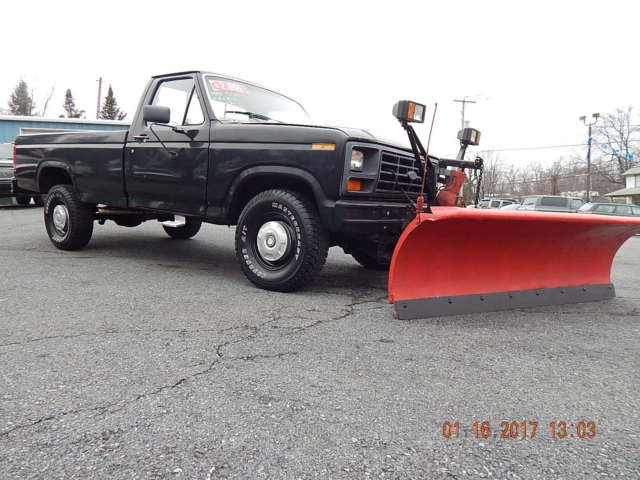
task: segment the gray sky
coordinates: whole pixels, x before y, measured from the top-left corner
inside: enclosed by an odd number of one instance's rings
[[[98,76],[104,77],[105,89],[112,83],[119,105],[132,116],[149,75],[189,69],[203,69],[240,77],[272,88],[299,100],[319,123],[367,128],[383,137],[404,142],[404,133],[390,113],[394,101],[407,98],[428,104],[429,118],[435,101],[439,102],[432,152],[436,154],[453,154],[457,149],[455,135],[460,123],[460,105],[451,101],[467,94],[479,102],[468,107],[467,119],[483,132],[482,149],[580,143],[586,141],[586,130],[577,119],[581,115],[609,111],[632,104],[640,105],[640,79],[637,55],[640,3],[633,1],[467,1],[431,2],[267,1],[111,2],[76,1],[25,1],[4,3],[1,35],[4,51],[0,81],[0,100],[4,106],[15,83],[22,77],[35,89],[37,106],[41,109],[50,87],[56,86],[47,116],[59,116],[65,90],[70,87],[80,108],[87,110],[87,118],[94,118]],[[572,149],[501,152],[501,158],[519,163],[554,160]],[[427,123],[418,130],[426,141]]]

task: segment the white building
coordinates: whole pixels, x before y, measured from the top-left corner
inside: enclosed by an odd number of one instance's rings
[[[606,194],[606,196],[611,198],[614,201],[624,201],[629,204],[635,204],[640,205],[640,167],[634,167],[625,172],[623,175],[625,179],[626,187],[622,189]]]

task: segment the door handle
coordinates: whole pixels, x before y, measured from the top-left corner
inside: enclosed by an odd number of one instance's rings
[[[141,133],[143,134],[135,135],[133,136],[134,140],[141,142],[142,142],[148,139],[149,138],[147,134]]]

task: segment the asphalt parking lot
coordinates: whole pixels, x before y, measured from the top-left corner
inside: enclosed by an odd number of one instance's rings
[[[294,294],[278,294],[254,289],[241,274],[233,253],[233,229],[207,226],[192,241],[171,241],[155,221],[134,229],[97,224],[90,246],[79,252],[58,252],[50,243],[42,226],[42,209],[2,207],[0,211],[0,366],[0,479],[4,479],[259,478],[519,479],[640,478],[640,273],[640,237],[631,238],[618,253],[613,271],[619,297],[606,302],[411,321],[397,321],[385,300],[386,275],[365,271],[339,249],[333,249],[321,277],[313,287]],[[596,422],[596,438],[551,438],[549,422]],[[460,422],[460,428],[470,429],[473,422],[489,421],[497,437],[443,438],[442,422]],[[539,422],[535,439],[500,438],[500,421]]]

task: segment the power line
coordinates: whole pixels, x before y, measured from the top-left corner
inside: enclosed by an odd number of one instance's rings
[[[499,148],[491,149],[479,149],[475,152],[482,153],[512,151],[540,150],[549,149],[565,148],[580,147],[587,147],[589,143],[580,143],[578,144],[561,144],[541,146],[514,147]],[[632,139],[625,142],[629,144],[634,143],[640,143],[640,139]],[[596,146],[598,145],[596,142]]]

